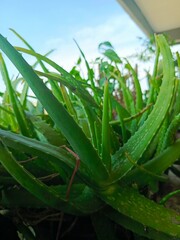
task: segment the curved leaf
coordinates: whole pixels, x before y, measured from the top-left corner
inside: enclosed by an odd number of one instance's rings
[[[172,55],[169,47],[167,43],[165,38],[160,34],[157,38],[158,44],[163,57],[163,63],[164,75],[162,83],[158,97],[153,109],[148,118],[145,122],[138,130],[128,141],[113,157],[113,179],[116,180],[121,178],[129,172],[133,166],[131,162],[127,158],[127,153],[136,164],[140,158],[147,148],[151,142],[153,138],[159,129],[165,117],[170,106],[174,91],[175,84],[174,69],[174,64]]]

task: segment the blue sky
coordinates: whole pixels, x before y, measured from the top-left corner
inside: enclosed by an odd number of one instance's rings
[[[48,52],[51,48],[57,50],[51,54],[51,58],[59,63],[63,67],[69,70],[76,61],[80,54],[73,40],[75,39],[85,53],[88,60],[90,61],[99,55],[97,48],[100,42],[106,41],[110,41],[120,56],[124,57],[138,50],[140,43],[137,37],[146,37],[120,6],[116,0],[54,0],[49,1],[35,0],[28,1],[20,0],[1,0],[0,29],[0,33],[6,37],[14,45],[23,45],[8,28],[13,28],[20,34],[34,47],[37,52],[44,53]]]

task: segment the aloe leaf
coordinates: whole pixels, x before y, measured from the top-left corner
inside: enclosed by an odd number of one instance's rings
[[[29,87],[27,83],[25,82],[21,93],[20,98],[21,105],[22,105],[24,109],[26,108],[27,98],[28,91]]]
[[[44,120],[43,120],[39,117],[37,117],[33,115],[28,114],[28,118],[33,122],[34,126],[38,131],[39,132],[43,135],[48,142],[49,143],[56,146],[66,145],[67,143],[67,142],[63,135]]]
[[[148,85],[150,85],[149,88],[150,88],[149,91],[149,96],[147,100],[147,104],[146,104],[147,106],[153,103],[154,101],[153,94],[154,96],[154,87],[152,83],[154,80],[155,82],[155,79],[157,75],[158,64],[159,60],[160,50],[158,44],[156,44],[156,52],[154,65],[153,74],[151,78],[151,84]],[[148,115],[150,111],[149,109],[148,111],[144,113],[140,121],[140,124],[139,125],[141,126],[147,118]]]
[[[115,51],[114,51],[113,47],[110,42],[106,41],[107,42],[103,42],[99,44],[98,48],[101,53],[105,56],[112,61],[116,63],[122,63],[121,59],[119,57]]]
[[[44,143],[34,139],[28,138],[19,134],[15,134],[1,129],[0,132],[0,136],[3,141],[7,146],[17,150],[21,150],[23,152],[31,154],[35,156],[41,157],[45,161],[43,165],[48,167],[48,165],[52,166],[61,174],[64,169],[65,173],[69,173],[69,168],[73,169],[75,166],[76,161],[73,156],[69,153],[65,151],[65,149],[57,147],[53,145],[46,143]],[[81,163],[78,172],[81,172],[82,177],[87,175],[85,167]]]
[[[165,134],[162,146],[162,150],[165,149],[165,148],[173,143],[175,139],[175,135],[179,128],[180,124],[180,113],[176,116],[175,116],[169,125]]]
[[[31,45],[18,33],[13,29],[11,27],[9,30],[11,31],[24,43],[28,48],[29,49],[35,52],[35,51]],[[43,62],[38,59],[37,59],[42,68],[45,72],[48,71],[44,64],[43,63]],[[46,56],[52,53],[53,50],[51,50],[47,52],[45,56]]]
[[[117,108],[116,106],[117,112],[119,119],[118,123],[120,123],[121,127],[122,135],[123,143],[126,143],[127,139],[127,130],[126,129],[124,120],[122,116],[121,110],[122,109],[117,106]]]
[[[119,82],[123,92],[123,98],[126,105],[126,109],[132,114],[135,114],[136,113],[135,109],[134,102],[132,94],[129,89],[126,85],[122,76],[118,76],[120,77],[117,77],[118,82]]]
[[[128,61],[129,60],[125,60],[127,61],[126,67],[132,74],[134,81],[135,88],[136,92],[136,111],[138,111],[142,110],[143,106],[142,92],[139,80],[137,76],[137,73],[136,72],[132,67]]]
[[[2,106],[0,114],[1,123],[3,124],[4,128],[11,129],[13,131],[18,131],[19,129],[15,115],[12,108],[9,106],[11,106],[10,101],[10,97],[6,90],[3,96],[2,102]]]
[[[61,95],[59,89],[59,85],[58,87],[57,83],[53,82],[50,78],[49,81],[49,82],[51,86],[52,90],[52,91],[59,101],[60,99],[61,101]],[[14,29],[10,28],[11,31],[26,45],[31,51],[35,53],[35,51],[32,47],[21,35],[17,33]],[[37,61],[40,65],[44,72],[48,73],[49,72],[45,65],[44,64],[41,60],[41,59],[37,57]],[[46,56],[50,53],[51,53],[51,51],[45,55]],[[32,67],[35,68],[35,66]]]
[[[68,87],[71,86],[71,91],[77,94],[80,98],[85,98],[83,99],[90,103],[95,107],[98,108],[98,106],[90,94],[85,89],[81,82],[76,80],[74,77],[61,67],[57,64],[48,58],[40,54],[33,52],[33,51],[18,47],[15,47],[18,51],[26,53],[36,57],[42,60],[47,63],[55,69],[60,73],[62,74],[62,77],[58,76],[59,78],[59,80],[64,81],[64,85]]]
[[[14,114],[10,111],[4,107],[2,106],[0,106],[0,109],[5,112],[12,116],[14,116]]]
[[[154,174],[161,174],[177,160],[180,156],[180,140],[177,140],[175,143],[167,148],[160,154],[146,163],[142,165],[143,168],[148,171],[153,173]],[[134,182],[136,182],[141,185],[145,185],[149,183],[153,176],[148,175],[146,171],[145,172],[141,171],[137,168],[129,172],[124,178],[124,182],[127,184]]]
[[[108,170],[109,172],[111,169],[111,164],[110,147],[110,134],[109,117],[109,93],[108,82],[106,82],[104,86],[104,91],[103,108],[102,125],[102,160],[104,164]]]
[[[162,123],[162,124],[158,132],[158,143],[156,147],[156,151],[154,156],[157,156],[163,151],[164,147],[164,141],[167,130],[169,123],[169,114],[167,114],[167,115]]]
[[[173,111],[172,118],[178,114],[179,114],[180,110],[180,86],[179,79],[178,77],[176,84],[177,82],[176,97],[175,102],[173,107]],[[178,52],[176,54],[177,58],[178,70],[178,74],[180,74],[180,56]]]
[[[66,204],[62,205],[62,211],[68,213],[78,215],[84,215],[93,213],[97,211],[102,208],[104,204],[101,200],[97,198],[92,190],[83,184],[73,184],[71,190],[69,200]],[[8,188],[3,190],[2,195],[2,199],[0,200],[0,204],[1,204],[6,207],[10,208],[14,207],[29,208],[43,208],[47,207],[47,203],[44,202],[39,199],[25,189],[20,187],[14,188],[15,187],[10,187]],[[66,185],[59,185],[55,186],[49,186],[49,188],[55,191],[61,195],[61,196],[65,196],[66,195],[67,187]]]
[[[101,153],[101,148],[102,150],[101,146],[102,148],[101,143],[101,134],[102,134],[100,126],[102,125],[97,122],[94,122],[94,127],[96,139],[96,145],[97,143],[96,148],[97,148],[99,153]]]
[[[78,121],[77,115],[72,103],[65,87],[66,86],[61,85],[60,87],[61,91],[64,101],[64,102],[66,105],[68,111],[71,115],[71,117],[72,115],[77,123]]]
[[[109,208],[106,208],[106,209],[104,212],[105,215],[113,221],[127,229],[139,235],[139,236],[143,236],[146,238],[144,239],[162,240],[174,240],[177,238],[171,237],[170,238],[169,234],[166,234],[149,227],[147,227],[144,225],[118,212],[113,209]]]
[[[100,120],[98,116],[97,118],[97,114],[91,106],[88,105],[90,104],[85,104],[85,102],[83,102],[84,110],[86,114],[88,120],[89,128],[91,136],[92,142],[95,148],[97,149],[99,154],[101,153],[101,145],[100,147],[101,141],[101,131],[102,125]]]
[[[133,97],[131,92],[129,88],[127,87],[125,82],[122,76],[121,75],[120,73],[119,76],[117,78],[118,82],[119,82],[122,89],[123,95],[123,99],[125,103],[126,107],[126,108],[130,114],[131,115],[135,115],[136,113],[136,109]],[[133,134],[136,131],[137,127],[137,119],[134,119],[131,123],[130,129]]]
[[[180,193],[180,189],[176,190],[172,192],[169,193],[161,199],[159,203],[164,205],[169,199],[176,195],[179,195]]]
[[[35,51],[31,45],[18,33],[13,29],[11,27],[9,30],[13,32],[24,44],[28,47],[28,49],[32,50],[34,53]],[[41,60],[39,59],[37,59],[37,61],[45,72],[48,72],[47,68],[45,66]],[[45,56],[49,55],[53,50],[50,50]],[[36,62],[33,67],[35,68],[36,64]]]
[[[61,196],[54,190],[50,188],[37,179],[26,170],[15,160],[13,156],[7,148],[1,141],[0,143],[0,161],[1,163],[12,176],[26,189],[34,195],[43,202],[52,207],[58,209],[63,209],[67,203],[66,203],[65,199]]]
[[[21,133],[26,136],[32,136],[33,130],[33,128],[29,125],[27,120],[23,109],[11,84],[11,83],[6,66],[4,60],[2,56],[2,54],[0,54],[0,69],[2,73],[3,78],[7,89],[7,91],[10,97],[11,104],[19,126]]]
[[[10,31],[12,31],[24,44],[31,50],[35,52],[33,48],[31,46],[21,35],[17,33],[14,29],[10,28]],[[44,65],[42,68],[45,67]]]
[[[138,193],[135,189],[127,187],[123,187],[118,185],[112,185],[106,191],[97,193],[103,200],[117,211],[133,220],[143,224],[147,231],[149,227],[170,236],[171,238],[178,239],[180,236],[180,216],[174,211],[166,208],[146,198]]]
[[[89,65],[88,61],[86,59],[85,55],[76,41],[74,40],[83,58],[85,62],[88,74],[88,80],[90,80],[92,91],[93,89],[94,96],[97,102],[98,98],[96,92],[94,81],[94,74],[92,70]]]
[[[73,155],[66,151],[62,148],[46,143],[41,142],[35,139],[28,138],[19,134],[15,134],[11,132],[5,131],[1,129],[0,132],[0,137],[7,146],[20,151],[31,154],[34,156],[37,156],[45,160],[44,164],[42,161],[43,166],[48,168],[49,164],[51,168],[53,167],[60,175],[60,176],[64,178],[67,174],[69,176],[72,172],[72,170],[70,170],[75,168],[76,160]],[[77,175],[79,175],[80,173],[81,178],[85,180],[89,185],[96,185],[94,178],[90,178],[86,168],[83,163],[81,163],[78,169]]]
[[[85,87],[89,87],[89,85],[88,84],[80,83],[81,85],[81,87],[76,87],[74,83],[66,79],[66,78],[59,74],[50,72],[49,73],[45,73],[40,71],[35,70],[38,76],[42,76],[47,78],[53,81],[59,82],[61,84],[65,86],[73,93],[78,96],[82,99],[83,99],[87,102],[88,97],[89,99],[89,93],[86,92],[84,88],[84,92],[82,92],[82,89]],[[95,106],[90,99],[89,100],[93,106]],[[62,99],[62,96],[61,97]],[[97,108],[97,105],[96,106]]]
[[[100,159],[97,153],[81,129],[74,120],[68,113],[59,101],[55,98],[51,92],[22,57],[12,46],[1,34],[0,36],[0,47],[13,63],[28,83],[31,88],[44,107],[56,124],[61,131],[70,143],[74,150],[78,155],[81,160],[87,167],[87,172],[92,176],[94,176],[94,180],[99,184],[103,180],[107,179],[108,175],[106,169],[102,164]],[[66,75],[65,71],[62,72]]]
[[[32,46],[18,33],[13,29],[11,28],[9,29],[25,44],[28,48],[29,49],[33,52],[36,53]],[[58,99],[59,95],[58,87],[55,83],[50,80],[49,82],[50,82],[52,89],[52,90],[55,94],[55,97],[56,95]],[[45,73],[48,73],[49,72],[45,65],[44,64],[39,57],[38,59],[37,57],[37,62],[38,62]],[[52,50],[48,52],[45,56],[49,55],[52,51]],[[36,62],[33,67],[33,69],[35,68],[36,64]]]
[[[113,165],[114,163],[113,169],[114,175],[113,179],[119,179],[128,173],[133,166],[131,162],[126,158],[126,152],[136,164],[151,142],[153,138],[159,129],[165,117],[170,106],[174,91],[175,84],[174,69],[174,64],[171,52],[169,47],[165,39],[162,35],[158,35],[157,40],[158,44],[163,57],[163,63],[164,75],[160,91],[153,109],[148,118],[145,122],[131,138],[124,145],[113,157]]]

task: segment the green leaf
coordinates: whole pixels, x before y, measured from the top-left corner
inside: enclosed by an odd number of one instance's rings
[[[50,75],[52,75],[55,76],[57,81],[62,82],[65,86],[69,88],[70,86],[70,90],[76,94],[81,98],[84,98],[87,102],[91,103],[94,107],[98,108],[97,104],[96,103],[92,97],[84,87],[81,81],[77,81],[74,77],[61,67],[57,64],[48,58],[40,54],[33,52],[33,51],[18,47],[16,47],[17,50],[31,55],[36,57],[42,60],[47,63],[59,72],[61,75],[58,74],[58,75],[54,73]],[[49,76],[49,73],[44,73],[44,76]]]
[[[100,46],[98,48],[101,53],[105,56],[112,61],[116,63],[122,63],[121,59],[120,58],[114,50],[113,47],[110,42],[104,42],[98,45]]]
[[[174,144],[165,149],[163,152],[146,163],[142,165],[140,165],[140,169],[141,167],[144,169],[155,174],[161,175],[159,174],[161,174],[173,164],[180,156],[180,142],[178,139]],[[148,175],[146,171],[141,171],[141,170],[137,168],[130,171],[124,178],[124,182],[127,184],[131,184],[129,183],[135,182],[141,185],[145,185],[148,184],[151,179],[152,181],[153,176],[152,175]]]
[[[70,194],[69,201],[64,204],[62,204],[62,209],[60,208],[61,211],[68,213],[76,215],[82,215],[91,214],[101,209],[104,204],[101,200],[97,198],[92,190],[83,184],[73,184],[71,190]],[[0,199],[0,204],[8,208],[15,208],[13,207],[22,208],[47,208],[47,203],[44,202],[37,198],[31,193],[29,192],[25,189],[19,186],[17,187],[19,188],[10,187],[6,189],[3,190],[2,195],[2,199]],[[55,186],[49,186],[49,188],[57,192],[60,196],[64,196],[66,195],[67,187],[66,185],[57,185]]]
[[[90,80],[92,91],[93,89],[94,96],[97,102],[97,100],[98,100],[96,91],[94,81],[94,73],[90,67],[88,62],[85,56],[85,55],[76,41],[74,40],[83,58],[84,59],[88,74],[88,80]]]
[[[126,155],[127,153],[136,164],[140,158],[147,148],[151,142],[153,138],[159,129],[165,117],[170,106],[174,91],[175,84],[174,69],[174,64],[171,52],[169,47],[165,39],[162,35],[157,36],[157,41],[159,45],[163,58],[163,63],[164,75],[162,83],[158,97],[153,109],[148,118],[145,122],[138,130],[128,141],[113,157],[113,169],[114,175],[113,180],[121,179],[125,175],[131,170],[133,166],[131,162],[127,159]]]
[[[73,169],[75,167],[76,159],[69,153],[62,148],[46,143],[41,142],[35,139],[28,138],[19,134],[12,133],[1,129],[0,132],[0,137],[7,146],[20,151],[31,154],[31,155],[40,157],[40,158],[44,159],[43,167],[41,168],[45,167],[49,168],[53,166],[55,170],[61,174],[63,170],[66,173],[70,173],[69,168]],[[86,169],[83,164],[82,162],[78,170],[78,174],[80,171],[82,177],[87,175]],[[36,168],[36,160],[34,164]]]
[[[54,82],[49,79],[49,82],[51,86],[52,90],[52,91],[57,98],[57,99],[61,100],[61,95],[59,91],[59,85],[58,87],[57,83]],[[31,51],[35,53],[35,51],[32,47],[21,35],[17,33],[14,29],[10,28],[11,31],[26,45]],[[37,61],[40,65],[44,72],[47,73],[49,72],[45,65],[44,64],[38,56],[37,57]],[[51,51],[44,56],[46,56],[50,53],[53,51]],[[34,67],[35,69],[35,66]]]
[[[66,105],[68,111],[73,117],[76,121],[77,123],[78,121],[78,120],[76,112],[72,103],[69,96],[66,88],[64,87],[66,86],[61,85],[60,87],[61,91],[64,101],[64,102]]]
[[[50,144],[57,146],[59,146],[67,144],[67,142],[63,135],[44,120],[43,120],[39,117],[34,116],[36,115],[32,115],[28,114],[28,118],[33,122],[34,126],[45,138]]]
[[[7,89],[8,94],[10,98],[11,105],[12,107],[18,123],[21,133],[26,136],[34,136],[35,138],[35,134],[32,124],[30,124],[27,120],[23,107],[22,107],[12,86],[8,73],[2,54],[0,54],[0,69],[2,73],[3,78]]]
[[[137,76],[137,73],[133,68],[130,63],[126,60],[127,62],[126,67],[132,74],[134,82],[136,93],[136,110],[137,112],[141,110],[142,110],[143,106],[142,92],[139,80]]]
[[[147,238],[144,239],[162,240],[171,240],[176,239],[174,237],[170,237],[169,234],[166,234],[149,227],[147,227],[144,225],[138,222],[133,220],[133,219],[122,214],[113,209],[109,208],[106,208],[106,210],[104,212],[105,215],[113,221],[127,229],[139,235],[139,236],[143,236]]]
[[[108,83],[106,80],[104,87],[104,91],[103,108],[102,125],[102,160],[104,164],[110,173],[111,169],[111,159],[110,152],[111,148],[110,143],[110,134],[109,117],[109,92]]]
[[[143,224],[147,231],[149,227],[155,230],[170,236],[171,238],[178,239],[180,236],[180,216],[174,211],[166,208],[146,198],[138,193],[135,189],[127,187],[123,187],[118,185],[112,185],[106,191],[97,193],[103,200],[117,211],[122,214],[139,223]]]
[[[43,202],[48,205],[54,208],[59,209],[63,209],[67,203],[63,196],[61,196],[54,190],[47,186],[37,179],[26,170],[15,160],[13,156],[7,148],[1,141],[0,144],[0,161],[1,163],[12,176],[26,189],[34,195]]]

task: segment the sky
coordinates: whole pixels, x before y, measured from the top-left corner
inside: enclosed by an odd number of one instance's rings
[[[137,52],[141,44],[138,37],[146,38],[142,32],[125,12],[116,0],[53,0],[49,1],[41,0],[33,0],[29,1],[19,0],[1,0],[0,28],[0,32],[13,45],[23,46],[22,42],[8,29],[12,28],[25,38],[37,52],[44,54],[52,49],[56,49],[50,56],[51,59],[56,61],[63,67],[69,71],[80,55],[73,39],[77,41],[89,61],[93,60],[100,55],[98,51],[98,44],[105,41],[110,41],[113,46],[120,57],[125,57],[133,53]]]

